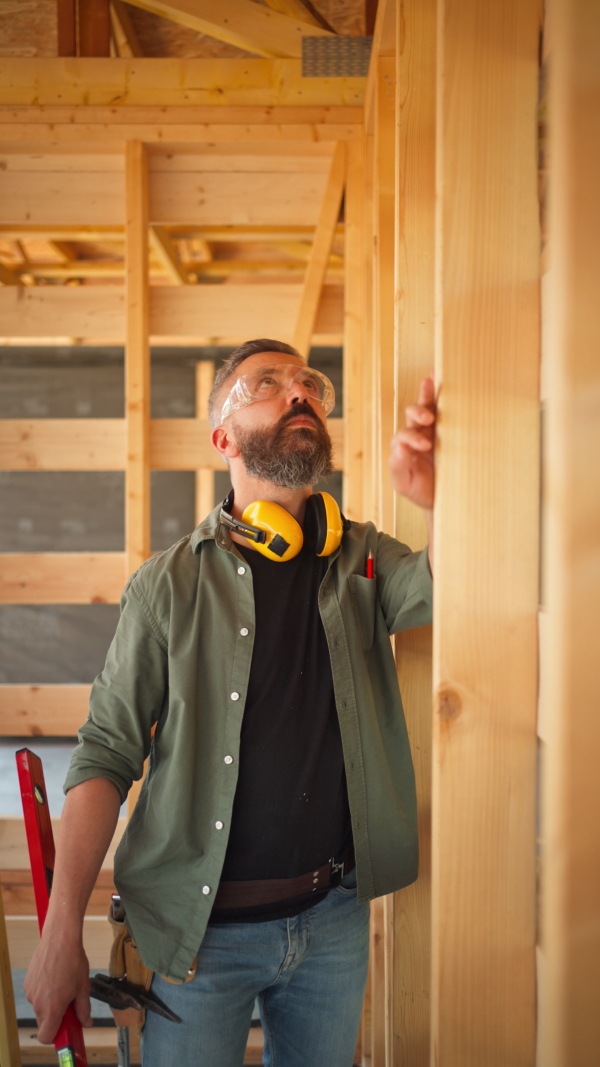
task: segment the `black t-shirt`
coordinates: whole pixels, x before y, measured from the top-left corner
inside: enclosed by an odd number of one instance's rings
[[[222,876],[223,882],[299,877],[347,851],[351,843],[351,826],[339,723],[335,706],[330,658],[318,607],[318,590],[328,562],[305,548],[292,560],[282,563],[271,561],[252,549],[240,548],[252,571],[255,605],[255,640],[240,742],[239,776],[233,807],[231,828]],[[259,921],[292,916],[322,900],[325,892],[266,906],[238,909],[214,909],[209,922]]]

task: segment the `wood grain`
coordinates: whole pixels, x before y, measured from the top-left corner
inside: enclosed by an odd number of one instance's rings
[[[343,509],[346,516],[353,521],[364,521],[363,502],[363,467],[364,445],[363,440],[365,411],[363,388],[363,364],[365,343],[366,259],[366,226],[364,198],[365,166],[365,146],[361,141],[348,145],[345,205],[345,223],[344,334],[343,355],[345,444],[343,462],[344,477],[343,490]]]
[[[118,603],[127,578],[125,553],[110,552],[100,553],[62,553],[0,554],[0,604],[95,604]]]
[[[0,685],[0,736],[5,737],[15,736],[20,737],[29,736],[74,737],[87,716],[91,685],[72,685]]]

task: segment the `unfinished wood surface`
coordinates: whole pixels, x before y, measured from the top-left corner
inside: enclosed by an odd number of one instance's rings
[[[536,164],[536,123],[540,6],[537,0],[506,0],[500,5],[482,5],[476,0],[441,6],[438,39],[438,171],[436,368],[440,390],[439,452],[436,507],[436,583],[434,631],[435,708],[433,734],[432,1061],[446,1067],[531,1067],[535,1052],[535,831],[539,450],[539,218]]]
[[[137,141],[126,145],[126,262],[127,268],[126,289],[125,401],[127,432],[125,533],[127,564],[127,574],[135,571],[150,554],[150,368],[148,274],[148,181],[146,151],[144,145]]]
[[[369,974],[370,982],[370,1061],[368,1067],[386,1067],[385,1012],[385,982],[384,978],[385,956],[385,911],[384,898],[380,897],[371,902],[370,944]]]
[[[379,528],[393,535],[395,522],[395,497],[391,484],[387,463],[391,438],[395,428],[394,385],[394,280],[396,183],[395,178],[395,57],[379,57],[375,68],[377,81],[375,86],[373,202],[374,210],[373,305],[374,401],[375,445]]]
[[[0,221],[7,224],[27,223],[64,224],[83,223],[87,224],[122,223],[124,218],[124,198],[122,176],[111,172],[85,172],[78,174],[49,171],[45,172],[5,170],[0,172]]]
[[[5,921],[5,909],[3,901],[4,893],[0,886],[0,1062],[3,1067],[20,1067],[21,1063],[19,1051],[19,1038],[11,971],[11,961]]]
[[[419,381],[434,369],[435,258],[435,152],[436,0],[406,0],[397,39],[396,93],[397,189],[395,240],[395,408],[396,428],[405,424],[404,408],[418,398]],[[427,1067],[430,1060],[431,872],[431,719],[432,715],[431,628],[422,628],[400,634],[395,639],[398,677],[403,699],[416,776],[420,851],[418,882],[394,895],[395,954],[392,1035],[394,1067]],[[426,544],[426,531],[421,510],[398,496],[396,500],[396,532],[399,539],[417,550]]]
[[[214,507],[215,486],[214,471],[209,467],[197,467],[195,481],[195,520],[198,525]],[[196,365],[195,375],[196,393],[196,419],[208,420],[208,403],[215,376],[215,364],[211,361],[199,361]],[[209,433],[208,429],[204,432]]]
[[[8,944],[13,968],[27,968],[40,940],[37,914],[27,916],[7,916],[6,921]],[[113,937],[112,929],[105,915],[101,916],[92,915],[84,917],[83,926],[83,939],[84,949],[88,957],[91,969],[101,969],[107,971]],[[110,902],[108,899],[106,911]]]
[[[137,61],[144,56],[144,52],[127,6],[122,0],[111,0],[110,9],[112,30],[117,46],[119,57],[135,57]]]
[[[127,578],[125,553],[119,552],[90,553],[54,553],[18,554],[0,554],[0,604],[62,604],[118,603]]]
[[[195,419],[159,419],[151,421],[151,469],[156,470],[197,470],[199,465],[215,470],[227,469],[225,465],[213,448],[210,439],[210,427],[207,420]],[[334,460],[335,469],[342,469],[344,441],[344,424],[342,419],[328,419],[327,426],[333,442]]]
[[[600,498],[597,463],[600,441],[600,325],[598,317],[600,216],[598,189],[600,182],[600,9],[585,0],[556,0],[549,9],[550,90],[549,94],[550,158],[549,268],[544,311],[546,405],[544,481],[544,591],[546,656],[543,665],[544,716],[542,934],[545,979],[540,1016],[540,1063],[547,1067],[583,1067],[598,1059],[600,1028],[597,993],[600,988],[600,851],[598,834],[600,737],[598,656],[599,630],[596,607],[600,591]]]
[[[30,870],[30,865],[24,824],[22,816],[5,816],[0,818],[0,869],[5,870]],[[127,819],[119,818],[114,836],[102,865],[102,870],[112,870],[114,861],[114,854],[123,834]],[[56,841],[60,819],[53,817],[52,822],[54,837]],[[20,966],[14,962],[15,967]]]
[[[57,0],[57,17],[58,57],[75,57],[77,50],[76,19],[76,7],[75,0]]]
[[[3,57],[0,73],[0,97],[4,106],[75,105],[120,107],[127,106],[158,106],[267,107],[298,104],[301,97],[303,106],[360,106],[363,101],[366,78],[302,78],[300,59],[177,59],[173,58],[99,59],[52,59]],[[126,5],[118,3],[119,11],[126,9]]]
[[[48,419],[20,420],[2,419],[0,423],[0,470],[13,471],[72,470],[124,470],[126,462],[125,419]]]
[[[313,36],[332,36],[331,32],[322,28],[267,8],[253,4],[250,0],[227,0],[226,6],[219,0],[129,0],[136,6],[170,19],[183,25],[258,55],[300,57],[302,53],[301,38],[306,34]]]
[[[301,298],[297,314],[292,344],[308,360],[324,280],[339,216],[341,202],[344,190],[346,171],[346,145],[338,144],[334,152],[320,209],[303,285]],[[313,210],[320,201],[316,199],[313,203]]]
[[[22,916],[37,915],[32,879],[30,870],[14,869],[1,869],[0,874],[0,881],[6,914],[13,916]],[[106,917],[111,899],[111,894],[116,892],[114,883],[112,870],[105,870],[100,872],[93,889],[86,910],[86,914]]]
[[[72,684],[74,685],[0,685],[0,737],[18,736],[34,736],[65,737],[74,736],[87,717],[91,685]]]
[[[205,172],[199,175],[188,172],[152,171],[150,181],[150,201],[149,214],[151,223],[198,225],[211,224],[259,224],[282,225],[293,224],[314,225],[319,217],[319,207],[324,195],[326,175],[321,173],[219,173]]]
[[[150,242],[153,255],[160,261],[172,283],[178,285],[190,283],[189,273],[183,268],[176,246],[171,239],[167,230],[161,226],[150,226]]]
[[[246,285],[239,283],[216,286],[153,286],[150,295],[150,325],[152,338],[184,337],[196,342],[210,344],[224,343],[224,337],[240,344],[250,336],[274,335],[290,341],[301,294],[301,285],[287,282]],[[54,344],[76,338],[98,339],[123,343],[125,336],[125,288],[115,285],[108,287],[72,287],[42,286],[30,288],[0,287],[0,345],[19,338],[30,338],[41,344]],[[337,344],[343,329],[343,286],[326,284],[323,289],[315,326],[315,336],[320,338],[318,343]]]
[[[110,23],[109,0],[77,0],[77,20],[78,54],[83,57],[108,57],[110,53]]]
[[[357,142],[348,146],[345,206],[345,228],[344,329],[343,362],[345,445],[343,463],[344,478],[343,493],[343,510],[348,519],[363,522],[366,517],[363,511],[363,421],[367,416],[364,404],[363,381],[363,363],[365,344],[365,307],[366,241],[364,201],[365,166],[365,148],[363,143]]]

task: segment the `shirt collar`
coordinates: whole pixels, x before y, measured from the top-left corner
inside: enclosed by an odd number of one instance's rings
[[[193,532],[190,543],[194,553],[198,552],[200,544],[204,541],[209,540],[215,540],[218,546],[227,549],[231,549],[232,543],[227,528],[220,521],[221,503],[219,503],[207,516]]]

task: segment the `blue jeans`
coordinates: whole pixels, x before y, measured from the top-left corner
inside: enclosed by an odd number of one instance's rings
[[[264,1067],[352,1067],[368,966],[369,904],[357,904],[355,870],[319,904],[295,917],[261,923],[243,923],[209,926],[199,952],[197,973],[190,983],[175,986],[155,974],[151,988],[183,1019],[181,1024],[172,1023],[148,1011],[142,1039],[142,1067],[242,1067],[253,1007],[257,997],[264,1034]]]

